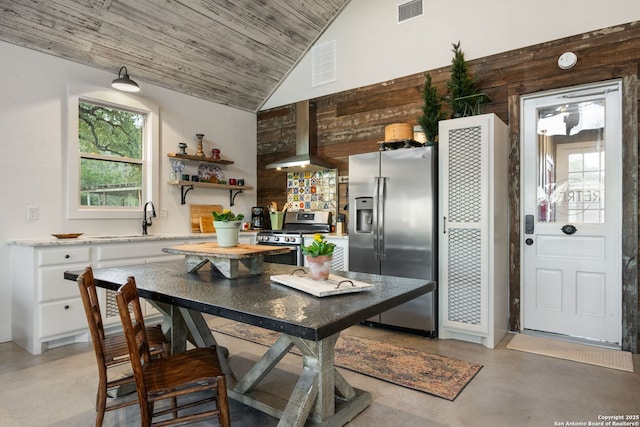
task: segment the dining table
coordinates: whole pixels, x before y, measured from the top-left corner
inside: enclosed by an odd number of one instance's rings
[[[172,344],[172,353],[184,351],[188,342],[197,347],[216,346],[227,380],[229,397],[277,418],[279,426],[325,425],[343,426],[371,405],[372,398],[369,392],[352,387],[336,368],[334,362],[334,347],[342,331],[380,313],[417,297],[435,290],[435,283],[429,280],[397,277],[346,271],[334,272],[344,281],[371,284],[362,291],[319,297],[272,280],[276,276],[305,274],[307,269],[289,265],[264,263],[260,274],[229,278],[215,268],[207,267],[188,272],[183,259],[142,264],[99,268],[93,270],[96,286],[116,291],[131,277],[135,278],[139,296],[149,302],[163,315],[165,331]],[[233,356],[233,350],[218,346],[215,338],[205,319],[204,313],[278,332],[278,338],[255,363],[239,378],[231,368],[228,358]],[[302,354],[302,368],[290,395],[284,402],[268,398],[270,390],[260,390],[260,383],[294,346]],[[82,271],[65,271],[64,278],[75,281]]]

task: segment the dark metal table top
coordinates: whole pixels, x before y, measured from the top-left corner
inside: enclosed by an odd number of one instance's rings
[[[435,283],[431,281],[351,272],[337,272],[340,276],[373,284],[375,288],[367,291],[319,298],[271,281],[269,276],[277,274],[287,274],[300,267],[265,263],[262,275],[233,279],[227,279],[215,270],[206,267],[194,273],[186,273],[184,260],[177,260],[116,267],[93,269],[97,286],[117,291],[130,275],[134,277],[141,297],[222,317],[310,340],[316,341],[326,338],[366,319],[435,289]],[[75,281],[82,271],[64,272],[65,279]]]

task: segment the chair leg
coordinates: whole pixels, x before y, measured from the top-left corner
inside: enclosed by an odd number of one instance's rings
[[[101,375],[100,375],[98,388],[96,396],[96,421],[95,426],[100,427],[102,426],[106,409],[107,390],[106,379]]]
[[[225,376],[219,376],[218,379],[216,393],[217,391],[217,402],[219,413],[219,422],[221,427],[230,427],[230,419],[228,403],[227,390]]]
[[[142,427],[150,427],[152,422],[154,408],[154,404],[152,403],[140,402],[140,406],[141,424]]]

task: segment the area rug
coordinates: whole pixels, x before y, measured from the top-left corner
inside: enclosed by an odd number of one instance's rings
[[[365,338],[342,334],[336,344],[334,357],[336,366],[391,383],[453,401],[481,369],[482,365],[445,357]],[[260,344],[270,346],[277,338],[279,333],[239,323],[231,322],[215,326],[212,331]],[[291,352],[300,354],[295,348]]]
[[[634,372],[633,362],[631,353],[626,351],[621,351],[586,345],[539,337],[523,334],[516,334],[506,346],[509,349],[532,353],[567,360],[631,372]]]

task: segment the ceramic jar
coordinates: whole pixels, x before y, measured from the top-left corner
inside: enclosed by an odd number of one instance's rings
[[[214,225],[217,239],[218,247],[234,247],[238,245],[239,239],[239,233],[241,222],[239,221],[214,221]]]

